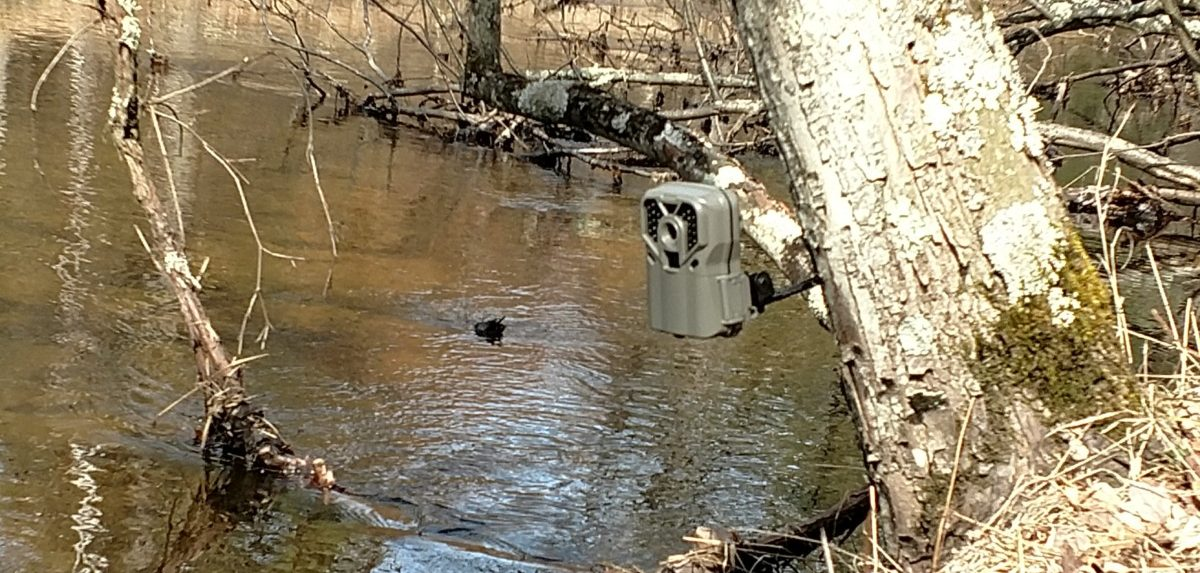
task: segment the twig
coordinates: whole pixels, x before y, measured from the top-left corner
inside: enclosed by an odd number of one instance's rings
[[[320,179],[319,170],[314,149],[314,138],[313,121],[306,121],[307,133],[306,156],[309,162],[316,191],[321,204],[329,235],[332,258],[336,260],[338,256],[336,236],[327,201]],[[298,75],[296,78],[305,101],[305,107],[311,110],[308,92]]]
[[[219,373],[225,377],[231,375],[243,365],[253,361],[261,359],[270,355],[266,353],[234,359],[225,367],[227,371]]]
[[[1132,115],[1133,108],[1129,108],[1123,116],[1117,130],[1102,149],[1100,167],[1097,173],[1097,178],[1095,203],[1099,224],[1100,241],[1105,254],[1101,261],[1105,268],[1112,298],[1114,314],[1116,319],[1116,333],[1127,361],[1132,361],[1132,344],[1127,334],[1128,330],[1127,317],[1124,308],[1124,300],[1119,293],[1119,286],[1117,278],[1116,257],[1117,238],[1115,235],[1110,243],[1107,239],[1106,222],[1106,212],[1099,194],[1103,185],[1107,162],[1111,156],[1111,146],[1123,129]],[[1117,183],[1114,179],[1114,188]]]
[[[103,19],[98,17],[78,29],[70,36],[44,69],[35,84],[30,99],[30,110],[36,113],[38,111],[37,104],[37,100],[42,86],[51,72],[57,65],[61,59],[78,38],[93,26],[101,22]]]
[[[1196,40],[1192,38],[1176,0],[1159,0],[1163,10],[1168,16],[1179,42],[1180,46],[1190,63],[1192,70],[1192,76],[1195,87],[1200,93],[1200,55],[1196,48]]]
[[[247,217],[256,242],[266,254],[276,258],[293,261],[304,261],[306,257],[283,254],[268,248],[262,243],[251,215],[246,201],[244,188],[242,183],[248,181],[233,165],[231,161],[226,158],[213,147],[190,125],[178,119],[154,110],[158,116],[171,120],[180,126],[199,141],[209,155],[223,167],[234,181],[243,204],[243,208]]]
[[[821,528],[820,533],[820,539],[825,566],[828,573],[834,573],[835,570],[828,540],[825,530]]]
[[[1052,44],[1043,36],[1035,31],[1040,42],[1046,48],[1046,54],[1043,58],[1039,68],[1034,77],[1029,83],[1029,87],[1026,90],[1026,95],[1030,94],[1046,69],[1054,53]]]
[[[1153,251],[1147,243],[1145,248],[1152,273],[1156,280],[1157,289],[1166,314],[1169,327],[1169,333],[1174,341],[1180,341],[1180,335],[1175,318],[1175,314],[1171,308],[1161,277],[1158,267],[1156,259],[1153,254]]]
[[[394,12],[377,0],[370,0],[371,3],[403,29],[409,32],[414,38],[426,51],[439,69],[445,65],[433,47],[427,40],[424,34],[420,33],[406,18],[402,17]]]
[[[237,354],[242,354],[244,347],[245,333],[249,315],[257,302],[263,316],[264,326],[256,340],[263,347],[272,325],[265,304],[261,299],[263,266],[263,254],[290,261],[304,261],[303,257],[287,255],[270,250],[263,244],[248,203],[240,174],[231,164],[188,124],[172,117],[160,113],[151,107],[150,112],[176,122],[198,140],[209,155],[223,167],[234,181],[244,214],[257,247],[255,287],[247,307],[238,336]]]
[[[387,80],[388,76],[378,66],[369,50],[372,37],[372,29],[370,24],[368,8],[365,0],[363,1],[363,17],[366,28],[366,37],[362,45],[356,44],[344,35],[340,29],[328,18],[328,16],[319,12],[304,2],[297,2],[311,14],[322,20],[327,26],[336,35],[345,43],[363,55],[368,64],[381,80]]]
[[[953,496],[960,465],[960,461],[966,433],[971,424],[971,420],[976,397],[972,396],[968,403],[967,410],[960,429],[955,448],[955,455],[943,510],[936,533],[932,559],[932,565],[931,570],[937,570],[945,534],[945,529],[951,509]]]
[[[1051,88],[1061,84],[1070,84],[1096,77],[1121,74],[1123,72],[1155,67],[1167,67],[1175,64],[1183,60],[1185,56],[1181,55],[1170,58],[1158,60],[1150,60],[1096,69],[1034,83],[1034,90],[1042,90]]]
[[[292,17],[283,14],[276,10],[268,11],[265,7],[255,6],[261,13],[260,19],[270,41],[290,49],[301,55],[305,60],[305,70],[311,70],[309,63],[309,55],[328,62],[360,78],[373,86],[382,93],[386,92],[384,85],[377,79],[363,73],[355,67],[319,50],[315,50],[301,44],[292,44],[281,38],[275,34],[266,18],[266,14],[270,13],[286,20],[292,25],[294,34],[299,37],[298,27]]]
[[[460,70],[465,74],[465,63],[458,51],[454,49],[450,36],[445,27],[436,6],[432,5],[428,0],[421,0],[421,10],[425,30],[428,35],[428,18],[431,14],[448,47],[448,53],[453,56]],[[433,54],[436,64],[436,70],[447,87],[451,86],[451,80],[455,74],[442,59],[440,54]],[[453,104],[460,112],[464,111],[459,95],[455,92],[451,92],[450,97]],[[454,2],[449,2],[448,6],[453,10]],[[382,6],[379,2],[375,1],[376,6]]]
[[[137,225],[134,225],[134,229],[139,239],[140,243],[144,249],[151,257],[152,262],[160,272],[164,271],[163,267],[155,256],[145,236],[141,230]]]
[[[461,111],[461,105],[457,92],[450,80],[453,72],[440,57],[437,52],[429,42],[427,37],[427,29],[425,34],[421,34],[404,18],[392,11],[382,3],[377,0],[370,0],[371,3],[403,29],[409,31],[418,42],[427,52],[431,56],[440,77],[450,95],[455,107]],[[425,3],[421,1],[422,12],[425,8]]]
[[[169,161],[158,118],[158,114],[153,112],[154,107],[150,106],[151,111],[150,115],[151,123],[155,133],[155,137],[163,162],[169,189],[176,218],[176,224],[180,242],[185,244],[186,238],[181,205],[171,163]]]
[[[870,534],[871,552],[872,558],[871,562],[872,566],[872,571],[880,571],[878,527],[878,513],[877,490],[876,485],[872,484],[869,487],[869,496],[870,510],[869,514],[870,526],[869,536]]]
[[[722,99],[707,60],[699,32],[692,19],[693,7],[689,0],[684,5],[680,11],[686,26],[690,31],[694,46],[698,53],[700,66],[711,97],[714,102]],[[714,125],[718,141],[725,141],[720,123],[716,121]]]
[[[241,62],[193,84],[173,91],[163,95],[151,98],[147,105],[157,105],[179,96],[204,87],[208,85],[247,68],[253,63],[268,54],[259,54],[252,58],[247,56],[242,58]]]
[[[465,69],[465,64],[458,50],[454,49],[454,45],[448,32],[441,14],[434,5],[427,0],[420,0],[427,7],[428,13],[432,15],[434,21],[447,44],[449,53],[453,58],[459,69]],[[372,2],[379,6],[377,1]],[[453,2],[448,5],[452,6]]]
[[[203,388],[202,383],[197,383],[188,391],[160,411],[155,415],[155,419],[161,418],[164,415],[169,412],[185,400]]]

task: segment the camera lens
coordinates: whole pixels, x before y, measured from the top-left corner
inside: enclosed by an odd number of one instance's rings
[[[677,239],[679,235],[679,230],[673,222],[669,222],[665,225],[669,238],[673,241]]]

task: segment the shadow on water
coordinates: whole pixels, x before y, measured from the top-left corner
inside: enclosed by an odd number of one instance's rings
[[[250,182],[247,196],[264,240],[274,250],[307,258],[296,265],[269,259],[264,268],[264,296],[273,327],[263,357],[248,370],[248,385],[297,449],[327,458],[353,495],[326,506],[309,490],[250,487],[236,476],[206,473],[191,443],[200,405],[192,400],[158,418],[157,412],[187,391],[194,375],[173,300],[160,283],[132,228],[142,222],[103,126],[109,98],[111,46],[101,33],[87,34],[47,79],[35,117],[27,107],[33,83],[69,34],[92,16],[67,4],[51,9],[44,2],[0,0],[9,18],[0,24],[0,208],[8,215],[0,230],[0,357],[0,571],[365,571],[511,571],[607,561],[644,566],[681,547],[677,537],[699,523],[772,528],[834,501],[862,479],[851,427],[837,397],[833,345],[796,301],[782,302],[731,341],[686,341],[647,332],[644,319],[644,271],[634,198],[645,188],[628,181],[626,194],[612,194],[607,174],[565,181],[529,165],[402,131],[389,134],[363,121],[316,124],[316,150],[341,249],[327,296],[328,237],[302,148],[307,134],[289,123],[299,98],[288,93],[291,75],[265,67],[172,100],[174,110],[231,159]],[[164,133],[195,263],[210,258],[204,296],[218,331],[233,344],[254,283],[254,245],[229,178],[195,140]],[[227,2],[148,3],[155,46],[173,59],[162,90],[182,88],[264,48],[254,15]],[[503,345],[490,345],[471,331],[475,321],[506,315]],[[264,322],[254,314],[244,355],[263,351],[252,341]],[[157,176],[163,173],[152,141],[147,144]]]

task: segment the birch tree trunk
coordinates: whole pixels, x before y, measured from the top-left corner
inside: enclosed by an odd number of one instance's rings
[[[793,186],[801,227],[825,286],[826,301],[840,349],[844,389],[856,415],[869,472],[882,494],[881,535],[906,569],[935,569],[943,539],[951,547],[965,522],[954,519],[955,512],[982,521],[997,509],[1019,476],[1044,463],[1044,428],[1057,418],[1119,401],[1126,383],[1119,369],[1108,294],[1066,220],[1056,187],[1041,160],[1043,148],[1032,119],[1036,106],[1027,96],[990,12],[981,3],[963,0],[930,3],[888,0],[736,0],[736,20],[751,55]]]

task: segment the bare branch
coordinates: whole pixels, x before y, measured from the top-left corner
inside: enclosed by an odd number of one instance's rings
[[[183,221],[182,208],[175,181],[172,168],[166,148],[157,114],[151,113],[150,115],[151,123],[155,133],[155,139],[158,144],[158,148],[162,159],[174,210],[176,218],[176,230],[179,234],[179,239],[182,244],[186,244],[186,238],[185,229]]]
[[[681,120],[696,119],[726,114],[739,114],[754,115],[762,113],[764,109],[761,102],[757,100],[721,100],[713,102],[709,105],[700,107],[677,110],[667,110],[660,112],[663,117],[673,120]]]
[[[193,127],[185,122],[168,115],[162,114],[150,106],[150,112],[172,121],[179,125],[199,141],[207,153],[223,167],[233,180],[238,193],[243,212],[256,245],[256,271],[255,286],[242,321],[239,333],[237,351],[239,355],[243,352],[246,327],[250,315],[257,302],[265,324],[256,339],[261,348],[265,347],[266,339],[273,326],[269,318],[265,302],[262,298],[262,283],[264,255],[291,261],[303,261],[303,257],[288,255],[271,250],[264,245],[250,209],[243,184],[243,177],[226,158],[197,133]]]
[[[1104,76],[1117,75],[1127,72],[1141,70],[1149,68],[1168,67],[1183,61],[1186,56],[1182,54],[1171,58],[1141,61],[1127,64],[1096,69],[1038,82],[1033,85],[1033,90],[1037,91],[1054,89],[1063,84],[1070,84],[1085,80]]]
[[[103,21],[102,18],[96,18],[78,29],[71,35],[47,65],[37,80],[32,91],[30,102],[30,110],[37,113],[37,100],[42,86],[52,71],[70,47],[74,44],[76,40],[86,32],[93,26]]]
[[[204,87],[225,77],[246,69],[253,63],[265,56],[267,54],[261,54],[252,58],[247,56],[242,59],[239,63],[229,67],[209,77],[188,86],[181,88],[160,96],[157,96],[148,101],[148,105],[157,105],[179,96]]]
[[[321,182],[318,164],[315,156],[313,123],[311,119],[306,121],[307,133],[306,156],[309,162],[316,191],[321,204],[326,223],[330,241],[331,257],[335,260],[338,256],[336,236],[327,200]],[[306,109],[312,110],[308,92],[305,88],[304,81],[296,72],[292,70],[305,101]]]
[[[1189,33],[1179,6],[1175,0],[1158,0],[1167,14],[1179,43],[1191,66],[1193,79],[1196,88],[1200,92],[1200,55],[1196,48],[1196,42]]]
[[[1123,139],[1097,132],[1050,123],[1038,123],[1038,128],[1048,143],[1076,149],[1098,152],[1108,150],[1114,157],[1123,162],[1178,186],[1194,190],[1200,190],[1200,168],[1182,164]]]
[[[1037,41],[1038,37],[1048,37],[1062,33],[1096,27],[1127,23],[1165,15],[1162,4],[1153,0],[1132,3],[1071,0],[1061,0],[1043,3],[1040,10],[1024,10],[1012,13],[1000,19],[999,24],[1005,31],[1005,40],[1015,54]],[[1198,9],[1189,1],[1180,5],[1182,14],[1195,15]],[[1163,31],[1170,24],[1164,20],[1160,25]]]

